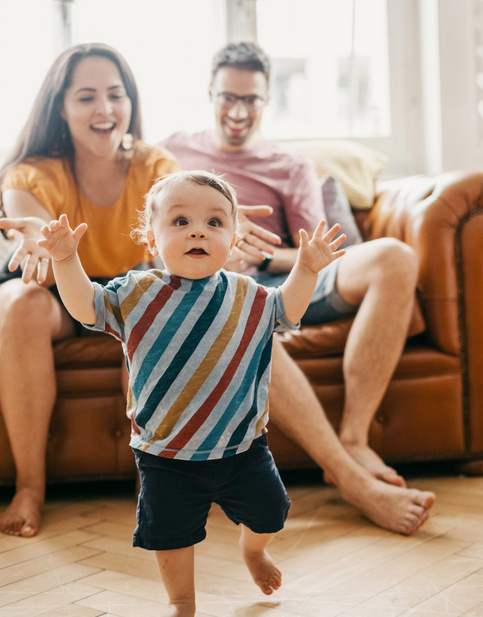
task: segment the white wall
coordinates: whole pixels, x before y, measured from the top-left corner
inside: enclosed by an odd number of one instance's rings
[[[483,2],[472,0],[439,0],[438,5],[440,84],[441,116],[441,147],[442,169],[447,170],[461,168],[483,168],[483,153],[482,144],[483,130],[482,117],[478,112],[478,103],[483,97],[483,89],[477,85],[477,76],[479,71],[483,79],[483,61],[481,57],[483,41]]]

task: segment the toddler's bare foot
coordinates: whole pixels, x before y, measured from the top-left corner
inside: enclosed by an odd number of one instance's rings
[[[350,444],[342,442],[347,451],[357,463],[363,467],[372,474],[375,478],[396,486],[402,487],[406,487],[406,483],[403,477],[398,474],[394,469],[386,465],[382,459],[378,456],[374,450],[367,446],[356,444]]]
[[[281,586],[281,582],[282,576],[280,571],[275,565],[272,559],[266,550],[255,554],[244,550],[242,554],[246,564],[254,581],[266,595],[270,595]]]
[[[358,508],[372,522],[382,527],[401,534],[408,535],[416,532],[429,517],[429,511],[435,501],[435,496],[432,492],[396,486],[376,479],[368,473],[360,477],[344,486],[339,486],[343,498]]]
[[[4,512],[0,514],[0,531],[6,534],[18,536],[29,537],[35,536],[38,532],[40,521],[41,510],[44,502],[44,490],[27,487],[18,489],[11,503]]]
[[[195,612],[196,610],[194,605],[181,603],[182,604],[170,604],[168,611],[164,615],[164,617],[195,617]]]

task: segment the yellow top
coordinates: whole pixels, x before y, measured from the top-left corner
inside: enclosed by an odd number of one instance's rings
[[[144,197],[156,179],[178,170],[179,166],[174,156],[163,148],[148,146],[142,142],[138,142],[123,191],[116,203],[109,207],[99,206],[92,202],[78,190],[67,158],[60,159],[41,157],[31,158],[17,165],[7,173],[1,189],[18,189],[30,192],[55,220],[63,213],[67,214],[72,228],[83,222],[87,223],[89,227],[79,246],[79,256],[86,272],[91,277],[112,277],[125,272],[144,261],[149,261],[150,257],[145,246],[136,244],[130,237],[131,230],[137,222],[137,212],[143,208]]]

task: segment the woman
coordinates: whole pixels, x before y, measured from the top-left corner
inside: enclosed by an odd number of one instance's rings
[[[74,220],[86,220],[89,225],[89,240],[85,255],[88,273],[91,277],[107,277],[126,271],[147,259],[143,249],[129,239],[132,224],[136,222],[136,210],[142,207],[143,197],[155,179],[179,168],[176,160],[167,151],[149,147],[141,141],[141,121],[136,84],[127,63],[114,49],[100,44],[74,46],[62,54],[49,70],[17,145],[0,172],[3,205],[7,218],[0,225],[21,242],[10,262],[10,271],[21,267],[23,280],[11,277],[0,286],[0,400],[16,466],[16,493],[10,507],[0,515],[0,530],[13,535],[32,536],[37,534],[44,497],[46,440],[49,422],[56,396],[56,387],[52,345],[55,341],[75,334],[76,326],[60,303],[55,291],[48,253],[37,245],[41,225],[67,211]]]
[[[129,238],[144,198],[155,179],[179,169],[176,159],[166,150],[150,147],[141,141],[141,120],[137,88],[130,67],[117,51],[103,44],[88,44],[69,48],[54,62],[45,79],[28,120],[13,151],[0,170],[1,205],[9,218],[0,219],[0,227],[17,240],[19,244],[0,278],[0,402],[16,467],[16,492],[11,504],[0,516],[0,532],[30,537],[38,532],[45,491],[45,457],[48,426],[56,397],[53,343],[81,330],[61,305],[55,287],[48,253],[37,245],[42,225],[65,212],[74,226],[84,220],[90,227],[81,258],[90,278],[109,278],[133,268],[149,259],[144,249]],[[271,248],[263,242],[277,240],[245,219],[244,239],[251,244],[254,256]],[[271,209],[261,207],[253,211],[254,216],[267,215]]]

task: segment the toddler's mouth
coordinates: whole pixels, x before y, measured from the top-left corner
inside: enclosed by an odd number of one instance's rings
[[[201,248],[194,248],[187,252],[189,253],[186,254],[201,255],[207,254],[205,250]]]

